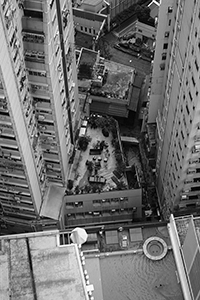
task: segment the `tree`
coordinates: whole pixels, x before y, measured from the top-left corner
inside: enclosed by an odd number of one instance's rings
[[[73,187],[73,180],[71,180],[69,178],[67,185],[67,187],[70,191]]]
[[[109,132],[107,128],[105,127],[103,128],[102,129],[102,133],[104,136],[105,137],[109,137]]]
[[[91,140],[90,136],[83,136],[79,137],[78,143],[80,150],[85,151],[86,151],[87,148],[89,143]]]
[[[95,164],[91,161],[88,161],[87,166],[88,171],[91,173],[92,173],[94,165]]]

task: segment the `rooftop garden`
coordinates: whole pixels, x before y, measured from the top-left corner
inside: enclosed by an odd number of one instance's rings
[[[80,152],[80,157],[74,169],[73,179],[68,181],[67,194],[73,194],[90,193],[106,191],[126,189],[128,188],[125,173],[125,164],[120,140],[119,138],[118,125],[117,121],[112,117],[97,115],[94,114],[89,117],[85,135],[79,136],[77,143],[77,147]]]

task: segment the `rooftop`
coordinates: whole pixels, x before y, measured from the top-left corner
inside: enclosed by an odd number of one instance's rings
[[[194,226],[198,240],[199,246],[200,244],[200,217],[193,217],[191,214],[190,216],[186,216],[180,217],[175,218],[175,222],[176,224],[177,230],[181,245],[183,245],[188,231],[189,224],[193,219]]]
[[[103,0],[83,0],[82,3],[85,4],[95,6],[103,2],[101,1]]]
[[[0,282],[1,299],[7,300],[8,299],[40,299],[47,300],[56,299],[70,299],[83,300],[88,299],[83,273],[81,266],[77,245],[73,244],[67,245],[61,247],[57,245],[57,239],[58,231],[53,232],[37,233],[31,234],[0,237],[0,267],[1,271]]]
[[[110,99],[127,100],[129,95],[130,88],[134,82],[135,76],[135,72],[133,68],[117,63],[113,61],[106,60],[100,57],[99,58],[99,53],[88,49],[82,48],[82,52],[80,56],[79,63],[79,75],[78,73],[79,81],[79,87],[82,88],[91,86],[90,94],[94,96],[98,96]]]
[[[167,228],[166,225],[158,225],[157,226],[126,229],[124,227],[122,231],[116,230],[105,232],[104,244],[103,251],[98,254],[100,255],[93,255],[85,252],[86,262],[86,267],[90,278],[93,278],[94,292],[94,296],[95,300],[99,300],[103,298],[108,300],[115,299],[121,300],[138,299],[149,299],[160,300],[169,299],[184,300],[180,285],[177,279],[176,265]],[[158,261],[154,261],[147,258],[143,252],[143,243],[150,237],[158,237],[164,240],[168,247],[167,255],[162,259]],[[103,243],[100,240],[100,245]],[[123,239],[125,235],[127,238]],[[123,248],[125,244],[127,247]]]

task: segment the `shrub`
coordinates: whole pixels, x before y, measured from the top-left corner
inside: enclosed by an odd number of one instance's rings
[[[73,180],[71,180],[69,178],[67,185],[67,187],[70,191],[73,187]]]
[[[104,136],[105,137],[109,137],[109,132],[107,128],[105,127],[103,128],[102,129],[102,133]]]
[[[86,151],[87,148],[89,143],[91,140],[92,139],[88,136],[82,136],[80,137],[79,138],[78,143],[80,150],[85,151]]]
[[[79,194],[80,193],[80,189],[78,185],[77,185],[74,190],[75,194]]]
[[[88,171],[91,173],[92,173],[94,165],[95,164],[91,161],[88,161],[87,166]]]
[[[103,147],[106,147],[105,141],[104,140],[100,142],[99,147],[101,151],[105,148]]]

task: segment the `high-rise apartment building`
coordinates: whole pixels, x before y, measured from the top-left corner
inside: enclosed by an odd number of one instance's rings
[[[69,159],[73,150],[75,134],[79,126],[80,117],[74,43],[74,33],[71,0],[1,0],[0,11],[0,37],[1,42],[0,53],[0,173],[0,202],[1,212],[16,223],[20,220],[29,220],[39,217],[45,193],[49,184],[65,186],[70,168]]]
[[[150,100],[149,117],[148,123],[157,123],[157,165],[156,163],[158,191],[163,212],[167,217],[171,210],[175,209],[180,212],[185,209],[197,211],[200,204],[200,97],[199,91],[200,59],[200,2],[195,0],[190,1],[182,0],[163,0],[160,5],[155,56],[152,78],[152,83]]]

